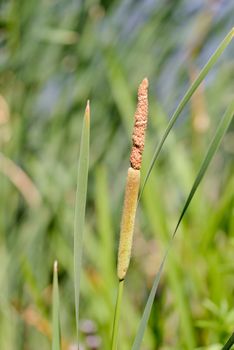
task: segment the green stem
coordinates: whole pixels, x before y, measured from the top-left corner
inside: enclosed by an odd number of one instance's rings
[[[122,281],[119,281],[117,298],[116,302],[114,318],[114,321],[112,333],[111,350],[117,350],[118,333],[119,327],[119,323],[121,311],[122,296],[123,294],[124,280],[120,280]]]

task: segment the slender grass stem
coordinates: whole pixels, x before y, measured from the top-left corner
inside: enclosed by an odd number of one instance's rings
[[[115,309],[114,320],[112,334],[111,346],[111,350],[117,350],[118,334],[119,327],[119,323],[121,311],[122,298],[124,285],[124,280],[120,280],[122,281],[119,281],[118,290]]]

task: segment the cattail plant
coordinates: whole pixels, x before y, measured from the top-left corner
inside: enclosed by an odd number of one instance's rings
[[[147,125],[148,109],[148,81],[146,77],[141,83],[138,90],[138,101],[134,119],[135,119],[132,137],[132,147],[130,159],[130,166],[127,173],[127,177],[124,202],[121,225],[118,255],[117,275],[119,280],[119,285],[115,313],[114,323],[112,337],[112,349],[117,349],[117,344],[118,328],[123,287],[125,277],[129,266],[131,254],[133,235],[137,204],[140,182],[140,172],[142,160],[142,154],[144,149],[145,137],[145,133]]]
[[[127,173],[127,177],[120,233],[120,238],[118,256],[117,276],[119,281],[111,343],[111,349],[116,350],[117,346],[119,322],[124,282],[130,262],[135,218],[138,201],[143,191],[154,164],[158,158],[165,141],[184,108],[225,49],[230,43],[234,34],[234,27],[224,39],[201,71],[198,76],[186,92],[172,116],[163,135],[156,148],[141,188],[141,192],[138,196],[140,183],[140,172],[145,140],[145,133],[147,125],[148,105],[148,80],[144,79],[140,85],[138,91],[138,100],[132,138],[132,147],[130,159],[130,166]],[[140,350],[154,300],[166,259],[181,222],[218,148],[225,134],[233,119],[234,113],[234,101],[233,99],[222,117],[201,164],[186,200],[158,270],[154,278],[153,284],[132,346],[132,350]],[[78,169],[76,204],[74,226],[74,270],[77,343],[79,348],[79,312],[80,280],[83,244],[83,239],[87,190],[89,155],[90,113],[89,103],[87,103],[83,124]],[[59,302],[57,274],[57,262],[54,266],[53,301],[53,340],[52,349],[60,350]],[[228,350],[233,345],[234,339],[232,335],[221,350]],[[192,348],[189,344],[188,342],[188,348]]]

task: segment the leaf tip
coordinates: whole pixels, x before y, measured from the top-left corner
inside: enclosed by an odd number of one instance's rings
[[[54,262],[54,273],[58,272],[58,262],[56,259]]]
[[[88,99],[87,102],[85,112],[85,117],[88,122],[90,119],[90,102]]]

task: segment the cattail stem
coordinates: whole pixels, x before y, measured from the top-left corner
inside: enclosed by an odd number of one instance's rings
[[[111,350],[116,350],[117,348],[118,333],[119,327],[119,323],[121,311],[122,296],[123,294],[124,280],[120,280],[118,286],[118,291],[115,309],[114,320],[112,334]]]

